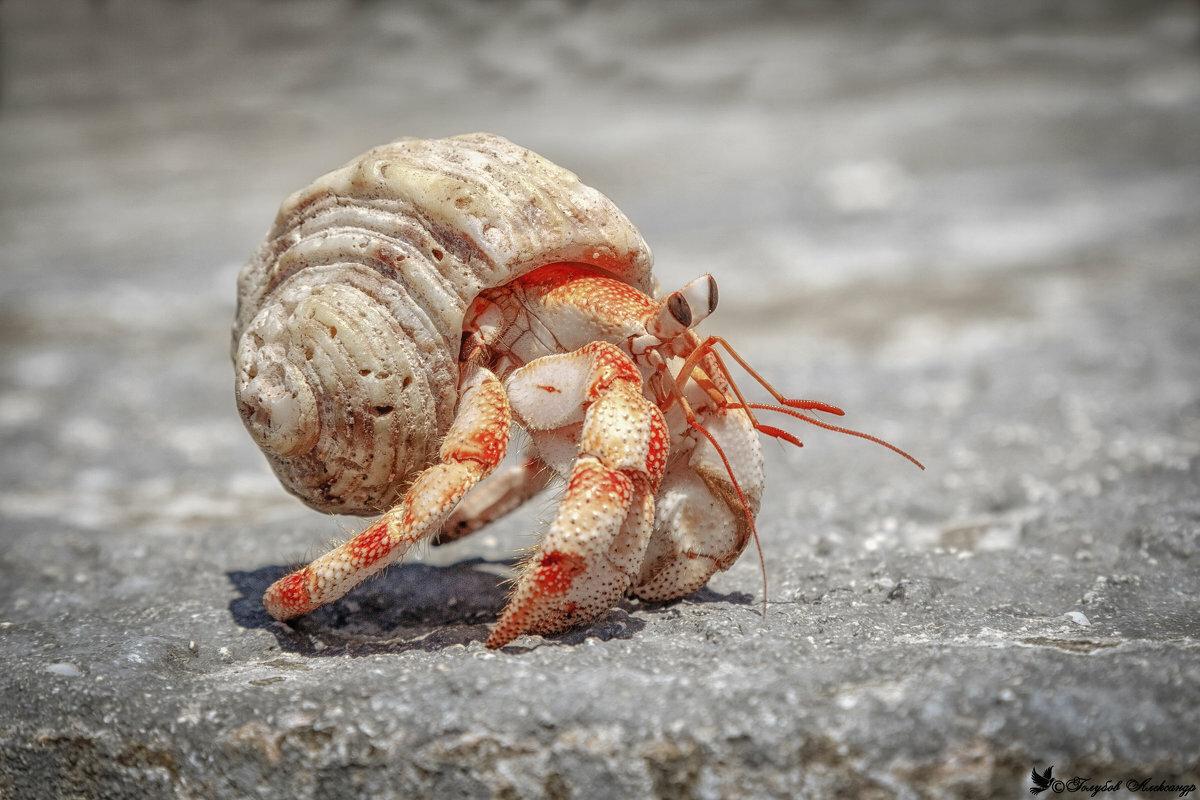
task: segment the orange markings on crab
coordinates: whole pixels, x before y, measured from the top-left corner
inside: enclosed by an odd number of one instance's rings
[[[633,489],[631,477],[622,472],[611,469],[599,464],[578,463],[571,474],[566,491],[566,496],[584,496],[584,492],[589,491],[593,492],[593,496],[604,496],[610,499],[613,505],[625,506],[629,504]]]
[[[413,511],[411,504],[406,503],[403,516],[402,515],[401,524],[403,530],[409,531],[413,530],[416,525],[417,519]]]
[[[550,385],[537,385],[536,388],[540,389],[549,393],[561,393],[562,390],[554,386]]]
[[[442,457],[445,463],[475,461],[486,469],[493,469],[503,457],[508,447],[509,435],[508,426],[509,422],[508,403],[497,383],[494,387],[483,387],[481,398],[488,406],[488,418],[486,423],[479,424],[468,433],[452,430],[442,447]]]
[[[276,609],[286,618],[306,613],[317,607],[312,601],[308,586],[309,569],[303,568],[281,579],[270,588],[264,597],[264,603],[272,615],[276,615]]]
[[[459,447],[451,454],[454,461],[474,460],[485,467],[492,467],[500,461],[507,449],[508,437],[507,429],[500,431],[493,428],[476,432],[475,437],[470,443],[470,447]]]
[[[603,318],[620,321],[644,318],[655,306],[654,301],[628,284],[583,265],[556,263],[541,267],[518,279],[518,284],[544,297],[547,301],[564,306],[593,309],[601,314]]]
[[[652,424],[651,441],[648,454],[646,467],[648,474],[654,478],[655,486],[664,473],[670,448],[670,433],[664,421],[660,415],[651,419]]]
[[[548,264],[533,270],[514,280],[513,285],[526,288],[538,292],[550,292],[568,285],[576,276],[580,269],[578,265],[559,262]]]
[[[635,364],[613,345],[603,342],[595,342],[582,348],[579,352],[587,354],[593,358],[598,376],[588,388],[586,399],[587,403],[593,401],[616,381],[626,381],[640,389],[642,385],[642,377]]]
[[[551,551],[543,553],[534,569],[533,580],[542,594],[555,595],[563,594],[570,588],[574,578],[586,570],[586,565],[583,559],[579,556],[561,551]]]
[[[392,544],[386,523],[381,519],[346,543],[346,551],[351,563],[360,568],[372,565],[391,550]]]

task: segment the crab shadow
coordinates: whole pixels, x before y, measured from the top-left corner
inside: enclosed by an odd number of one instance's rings
[[[407,563],[392,567],[380,575],[359,585],[346,595],[305,615],[282,623],[270,618],[262,604],[262,595],[269,585],[289,572],[290,567],[270,566],[251,571],[231,571],[226,573],[240,595],[228,604],[232,617],[242,628],[267,630],[275,636],[282,650],[309,656],[368,655],[416,650],[432,651],[486,639],[488,624],[495,620],[505,601],[504,574],[509,566],[507,562],[472,559],[448,566]]]
[[[288,566],[270,566],[251,571],[230,571],[226,574],[240,595],[228,604],[232,618],[241,628],[269,630],[283,651],[314,657],[347,655],[360,656],[416,650],[432,651],[484,641],[506,601],[508,577],[517,561],[474,558],[443,567],[409,562],[392,568],[380,576],[362,583],[342,598],[286,623],[274,620],[267,613],[260,599],[269,585],[289,572]],[[645,603],[634,600],[622,601],[596,622],[543,640],[538,646],[573,646],[591,638],[603,640],[629,639],[647,626],[645,616],[672,613],[675,605],[697,603],[750,603],[750,595],[722,595],[705,588],[683,599],[664,603]],[[503,648],[507,652],[521,652],[532,648],[516,644]]]
[[[288,566],[270,566],[251,571],[231,571],[226,574],[240,595],[228,604],[232,619],[243,628],[270,631],[283,651],[311,657],[360,656],[421,650],[429,652],[486,641],[490,625],[495,622],[506,601],[508,577],[517,561],[474,558],[443,567],[409,562],[392,568],[355,588],[344,597],[288,622],[275,621],[267,613],[260,599],[269,585],[289,572]],[[539,646],[574,646],[590,638],[603,640],[629,639],[646,627],[645,615],[676,614],[680,604],[734,603],[749,604],[753,598],[740,592],[723,595],[704,588],[680,600],[663,603],[621,602],[597,622],[543,640]],[[520,653],[532,648],[515,644],[504,648],[505,652]]]

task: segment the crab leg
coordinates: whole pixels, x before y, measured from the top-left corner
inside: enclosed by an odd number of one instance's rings
[[[654,496],[663,473],[669,446],[669,433],[659,409],[643,395],[641,375],[629,357],[609,343],[593,343],[571,353],[540,358],[514,372],[506,384],[514,413],[531,429],[561,428],[582,419],[579,447],[559,509],[540,546],[526,564],[509,602],[486,642],[488,648],[499,648],[525,633],[552,634],[599,617],[624,595],[637,577],[653,525]]]
[[[693,448],[669,467],[656,498],[656,522],[638,582],[632,593],[640,599],[656,602],[682,597],[704,586],[715,572],[731,567],[754,534],[752,521],[759,507],[764,479],[762,459],[753,422],[741,408],[705,409],[698,413],[697,431],[706,430],[711,440],[691,432],[683,438],[696,440]],[[719,441],[722,453],[715,448]]]
[[[422,471],[399,504],[357,536],[273,584],[264,594],[263,603],[273,618],[284,620],[303,614],[340,597],[362,581],[400,558],[413,543],[438,531],[444,519],[472,486],[495,469],[507,449],[511,416],[504,390],[494,373],[477,365],[464,379],[458,413],[440,449],[441,462]]]
[[[447,544],[470,534],[513,511],[545,488],[550,481],[552,473],[544,462],[535,456],[494,474],[490,480],[478,486],[464,499],[447,519],[431,543],[436,546]]]

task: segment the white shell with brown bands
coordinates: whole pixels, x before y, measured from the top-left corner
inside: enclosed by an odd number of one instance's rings
[[[316,509],[347,514],[374,514],[394,504],[417,472],[432,462],[456,411],[459,374],[457,359],[466,307],[482,289],[500,286],[541,265],[556,262],[583,262],[603,269],[652,295],[651,252],[633,225],[604,195],[582,184],[574,174],[496,135],[473,134],[438,140],[404,139],[378,147],[286,199],[271,231],[241,273],[233,341],[237,403],[245,424],[286,488]]]

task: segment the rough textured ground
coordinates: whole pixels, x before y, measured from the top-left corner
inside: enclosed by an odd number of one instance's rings
[[[1190,2],[978,2],[939,12],[927,3],[671,4],[432,4],[4,3],[0,135],[0,797],[1025,797],[1032,767],[1093,781],[1200,784],[1200,8]],[[705,327],[726,334],[788,393],[831,400],[851,410],[850,422],[908,447],[930,466],[925,474],[869,443],[807,430],[803,451],[767,446],[771,481],[759,525],[769,584],[765,620],[759,566],[752,553],[696,595],[664,608],[627,603],[590,628],[489,653],[481,644],[502,603],[511,558],[553,506],[542,500],[527,515],[410,562],[290,627],[268,621],[258,600],[267,583],[356,524],[310,513],[279,489],[232,409],[228,335],[236,273],[286,193],[369,146],[399,135],[442,135],[478,129],[497,131],[568,166],[615,198],[653,244],[665,286],[711,270],[722,284],[722,309]]]

